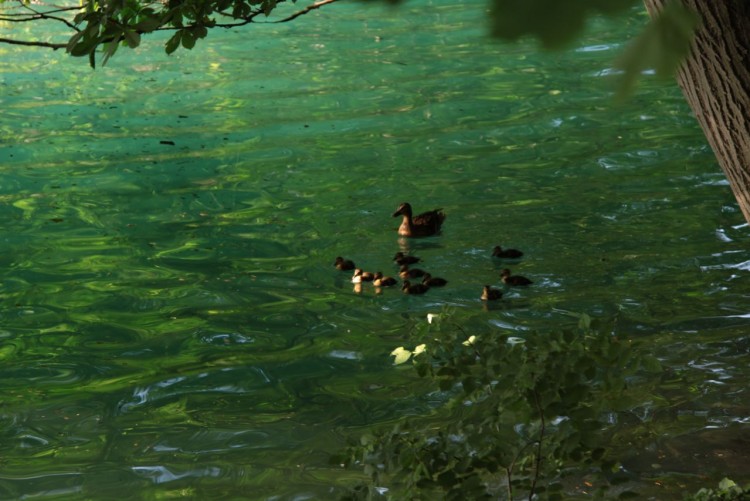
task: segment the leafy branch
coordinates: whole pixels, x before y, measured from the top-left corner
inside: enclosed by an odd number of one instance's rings
[[[211,28],[236,28],[255,22],[259,16],[269,17],[283,0],[165,0],[161,3],[138,0],[83,0],[80,5],[59,7],[38,2],[34,8],[23,0],[5,2],[0,0],[0,21],[11,23],[56,23],[64,25],[72,34],[65,43],[2,37],[0,43],[56,49],[64,49],[73,56],[89,58],[91,66],[95,68],[97,51],[101,53],[101,61],[104,65],[115,53],[120,46],[139,47],[143,35],[163,31],[175,32],[165,43],[165,53],[170,54],[179,48],[192,49],[198,40],[205,38]],[[338,0],[321,0],[275,22],[288,22]]]
[[[354,492],[374,494],[376,486],[386,486],[395,497],[414,499],[481,499],[498,496],[499,489],[504,489],[511,500],[517,491],[527,492],[530,500],[543,491],[549,499],[561,499],[559,478],[566,465],[579,464],[598,465],[604,478],[616,462],[607,454],[608,426],[602,418],[606,413],[626,410],[635,403],[628,383],[637,372],[658,370],[659,364],[653,357],[636,355],[630,344],[594,330],[589,316],[580,315],[580,329],[549,333],[528,333],[523,338],[511,337],[495,332],[466,338],[466,332],[440,333],[440,337],[418,346],[411,359],[418,374],[434,381],[439,390],[450,396],[434,414],[400,423],[391,430],[363,437],[360,443],[351,447],[344,462],[361,467],[371,479],[369,489],[360,489]],[[402,361],[410,360],[400,349],[393,354]]]

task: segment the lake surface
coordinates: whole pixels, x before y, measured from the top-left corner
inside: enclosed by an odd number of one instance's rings
[[[676,85],[646,76],[629,102],[613,103],[612,61],[647,19],[638,9],[617,20],[596,20],[574,47],[559,53],[542,53],[532,41],[507,46],[487,40],[482,2],[414,1],[395,9],[373,5],[331,5],[289,23],[216,31],[193,50],[163,55],[164,37],[152,36],[136,51],[121,50],[105,67],[92,71],[85,61],[56,52],[0,46],[0,225],[1,298],[0,361],[0,499],[335,499],[362,474],[329,465],[329,457],[365,431],[423,413],[436,403],[411,370],[392,366],[391,349],[415,344],[412,335],[429,314],[450,310],[455,321],[479,332],[543,330],[574,325],[573,311],[602,319],[618,337],[647,341],[666,369],[653,384],[659,397],[621,418],[638,448],[623,451],[623,463],[647,495],[669,500],[726,476],[750,482],[745,440],[750,412],[748,230],[721,171]],[[416,298],[395,290],[354,292],[349,274],[333,269],[334,257],[343,255],[369,270],[395,273],[392,256],[401,249],[423,257],[424,267],[450,283]],[[498,266],[488,256],[497,244],[522,249],[526,257],[511,268],[535,281],[532,287],[507,294],[498,308],[484,309],[479,297],[484,283],[499,285]],[[418,211],[442,207],[448,216],[441,236],[400,241],[392,213],[405,200]]]

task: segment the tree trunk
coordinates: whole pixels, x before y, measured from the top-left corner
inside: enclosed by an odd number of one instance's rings
[[[702,23],[696,34],[691,54],[678,71],[677,80],[724,172],[746,220],[750,223],[750,3],[746,0],[681,0],[683,4],[692,9],[700,15]],[[668,0],[644,0],[648,12],[652,17],[661,10]]]

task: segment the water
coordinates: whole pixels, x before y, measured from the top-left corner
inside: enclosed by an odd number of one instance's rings
[[[644,491],[661,481],[660,497],[680,498],[684,486],[701,485],[703,472],[749,481],[744,454],[732,446],[748,416],[747,229],[720,170],[676,86],[645,78],[636,96],[621,106],[612,102],[611,64],[623,43],[646,20],[637,10],[625,19],[594,22],[578,45],[562,53],[540,53],[532,42],[501,46],[485,39],[482,3],[419,2],[397,7],[332,5],[284,25],[262,25],[216,32],[192,51],[162,55],[163,38],[151,37],[137,52],[124,51],[97,71],[61,54],[2,46],[0,145],[1,276],[0,385],[2,389],[0,498],[82,499],[183,497],[225,499],[332,499],[361,474],[327,464],[349,438],[439,405],[410,371],[393,368],[388,352],[406,343],[428,314],[448,307],[468,329],[525,331],[573,324],[568,312],[584,312],[604,320],[618,337],[648,340],[668,371],[653,385],[662,405],[646,404],[621,420],[651,445],[641,453],[622,452]],[[423,257],[426,269],[449,280],[449,287],[409,298],[395,290],[354,292],[348,275],[332,269],[333,258],[342,254],[373,271],[396,272],[390,258],[401,248]],[[483,283],[497,284],[499,267],[488,256],[496,244],[524,249],[527,257],[512,269],[535,280],[534,287],[509,294],[498,309],[484,310],[479,297]],[[400,242],[391,213],[401,201],[410,201],[417,211],[441,207],[449,214],[441,237]]]

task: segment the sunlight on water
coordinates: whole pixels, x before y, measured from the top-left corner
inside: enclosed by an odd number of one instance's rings
[[[41,51],[3,47],[0,192],[3,323],[0,332],[3,446],[0,498],[105,499],[127,492],[148,497],[239,498],[253,491],[253,499],[332,499],[361,475],[328,464],[328,457],[367,429],[427,411],[443,401],[410,371],[394,367],[388,353],[406,343],[427,315],[448,308],[467,330],[512,331],[514,336],[575,323],[566,312],[584,312],[611,322],[618,338],[648,338],[663,364],[693,383],[692,389],[662,387],[676,395],[669,413],[642,406],[632,417],[670,431],[661,439],[747,420],[747,272],[747,230],[723,176],[677,88],[646,78],[629,103],[613,105],[611,80],[604,78],[622,45],[644,22],[638,10],[625,20],[597,21],[578,45],[560,54],[540,54],[534,44],[500,45],[486,39],[481,5],[429,3],[387,7],[334,5],[286,25],[262,25],[213,33],[194,50],[165,56],[156,35],[135,53],[123,50],[105,67],[92,72],[83,61]],[[343,255],[369,270],[397,274],[392,255],[399,250],[422,257],[421,267],[449,281],[447,286],[417,297],[365,284],[356,291],[350,273],[334,270],[334,257]],[[421,240],[397,239],[392,212],[401,201],[411,201],[417,212],[442,207],[448,216],[441,235]],[[535,281],[528,289],[512,290],[496,305],[482,305],[482,285],[499,283],[504,266]],[[523,260],[493,263],[489,252],[495,244],[523,249]],[[648,477],[651,459],[636,457],[627,466]]]

